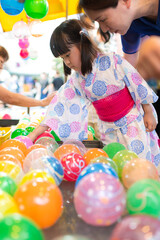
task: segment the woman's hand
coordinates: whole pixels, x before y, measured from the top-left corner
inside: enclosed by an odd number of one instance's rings
[[[157,122],[152,112],[152,114],[146,112],[144,115],[143,120],[144,118],[144,124],[146,128],[146,131],[149,132],[150,132],[156,129],[157,123]]]
[[[138,60],[136,66],[136,68],[141,75],[145,80],[148,80],[152,78],[159,79],[160,81],[160,37],[155,36],[151,36],[153,37],[150,37],[142,43],[140,48],[139,51],[139,55]]]
[[[54,92],[50,94],[45,98],[41,100],[41,106],[43,107],[48,106],[51,101],[56,94],[57,93],[55,90]]]

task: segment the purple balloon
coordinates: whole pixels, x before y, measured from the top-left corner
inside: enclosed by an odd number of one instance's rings
[[[110,238],[110,240],[159,240],[160,238],[160,222],[158,219],[145,215],[137,215],[133,216],[126,217],[119,223],[118,223],[114,229]]]
[[[74,195],[74,202],[75,208],[78,214],[83,220],[89,224],[99,226],[106,226],[110,225],[116,221],[122,214],[124,210],[126,201],[125,192],[123,187],[120,181],[116,178],[112,176],[105,173],[92,173],[87,175],[80,181],[75,190]]]

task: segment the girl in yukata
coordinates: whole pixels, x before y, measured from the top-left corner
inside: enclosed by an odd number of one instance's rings
[[[50,43],[51,51],[55,57],[59,57],[63,58],[65,75],[70,75],[72,69],[74,72],[63,86],[59,90],[56,95],[52,100],[49,106],[45,117],[43,121],[29,136],[33,141],[41,134],[49,128],[53,129],[63,141],[67,139],[72,139],[83,140],[87,139],[88,129],[88,113],[87,109],[89,104],[93,104],[99,117],[99,128],[101,135],[101,139],[104,144],[108,144],[114,142],[120,142],[128,149],[135,152],[140,157],[152,161],[157,167],[160,161],[160,153],[158,143],[158,137],[154,129],[157,123],[154,114],[152,103],[156,102],[158,97],[134,68],[125,60],[121,56],[111,53],[106,55],[99,50],[91,40],[86,30],[84,30],[79,20],[66,20],[55,29],[51,37]]]

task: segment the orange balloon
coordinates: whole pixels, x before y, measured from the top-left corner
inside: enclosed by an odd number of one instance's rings
[[[89,164],[91,160],[100,156],[103,156],[108,157],[107,153],[103,150],[98,148],[91,148],[93,149],[89,149],[83,156],[84,160],[85,159],[87,166]]]
[[[23,215],[27,216],[37,223],[41,229],[46,228],[47,228],[53,225],[61,215],[62,214],[63,206],[63,201],[61,192],[58,187],[50,182],[44,180],[40,178],[37,178],[25,183],[24,185],[21,185],[14,195],[15,200],[18,206],[20,211]]]
[[[46,150],[46,147],[44,145],[40,144],[34,144],[28,148],[28,151],[27,155],[33,150],[39,148],[45,148]]]
[[[15,158],[15,156],[7,154],[4,154],[0,155],[0,161],[9,161],[13,162],[19,166],[21,167],[21,164],[18,159]]]
[[[79,149],[75,145],[69,144],[63,144],[65,145],[61,145],[59,148],[58,147],[54,153],[55,159],[56,157],[59,161],[64,155],[71,153],[77,153],[81,155],[81,153]]]
[[[138,181],[145,179],[153,179],[159,181],[159,178],[158,171],[155,165],[151,162],[147,160],[138,158],[137,159],[133,159],[126,163],[122,171],[122,181],[124,185],[127,189],[133,184]]]
[[[0,155],[4,155],[5,154],[14,156],[21,164],[23,167],[23,162],[25,157],[23,153],[20,149],[13,147],[8,147],[6,148],[5,148],[1,150],[0,151]]]
[[[15,147],[19,149],[23,152],[24,156],[26,156],[27,152],[27,148],[24,143],[16,139],[10,139],[2,143],[1,147],[0,145],[0,150],[4,149],[2,148],[11,147]]]
[[[88,139],[86,139],[90,141],[94,140],[94,138],[92,132],[88,131]]]

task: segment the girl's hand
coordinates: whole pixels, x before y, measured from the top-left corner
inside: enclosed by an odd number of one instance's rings
[[[138,71],[145,80],[152,79],[150,78],[160,79],[160,37],[156,36],[151,36],[153,37],[150,37],[142,43],[142,44],[139,50],[139,57],[137,62],[136,67]]]
[[[146,112],[145,114],[144,112],[144,118],[143,116],[144,120],[144,124],[146,128],[146,132],[150,132],[154,130],[155,130],[156,126],[157,126],[157,122],[153,114],[153,113]]]

